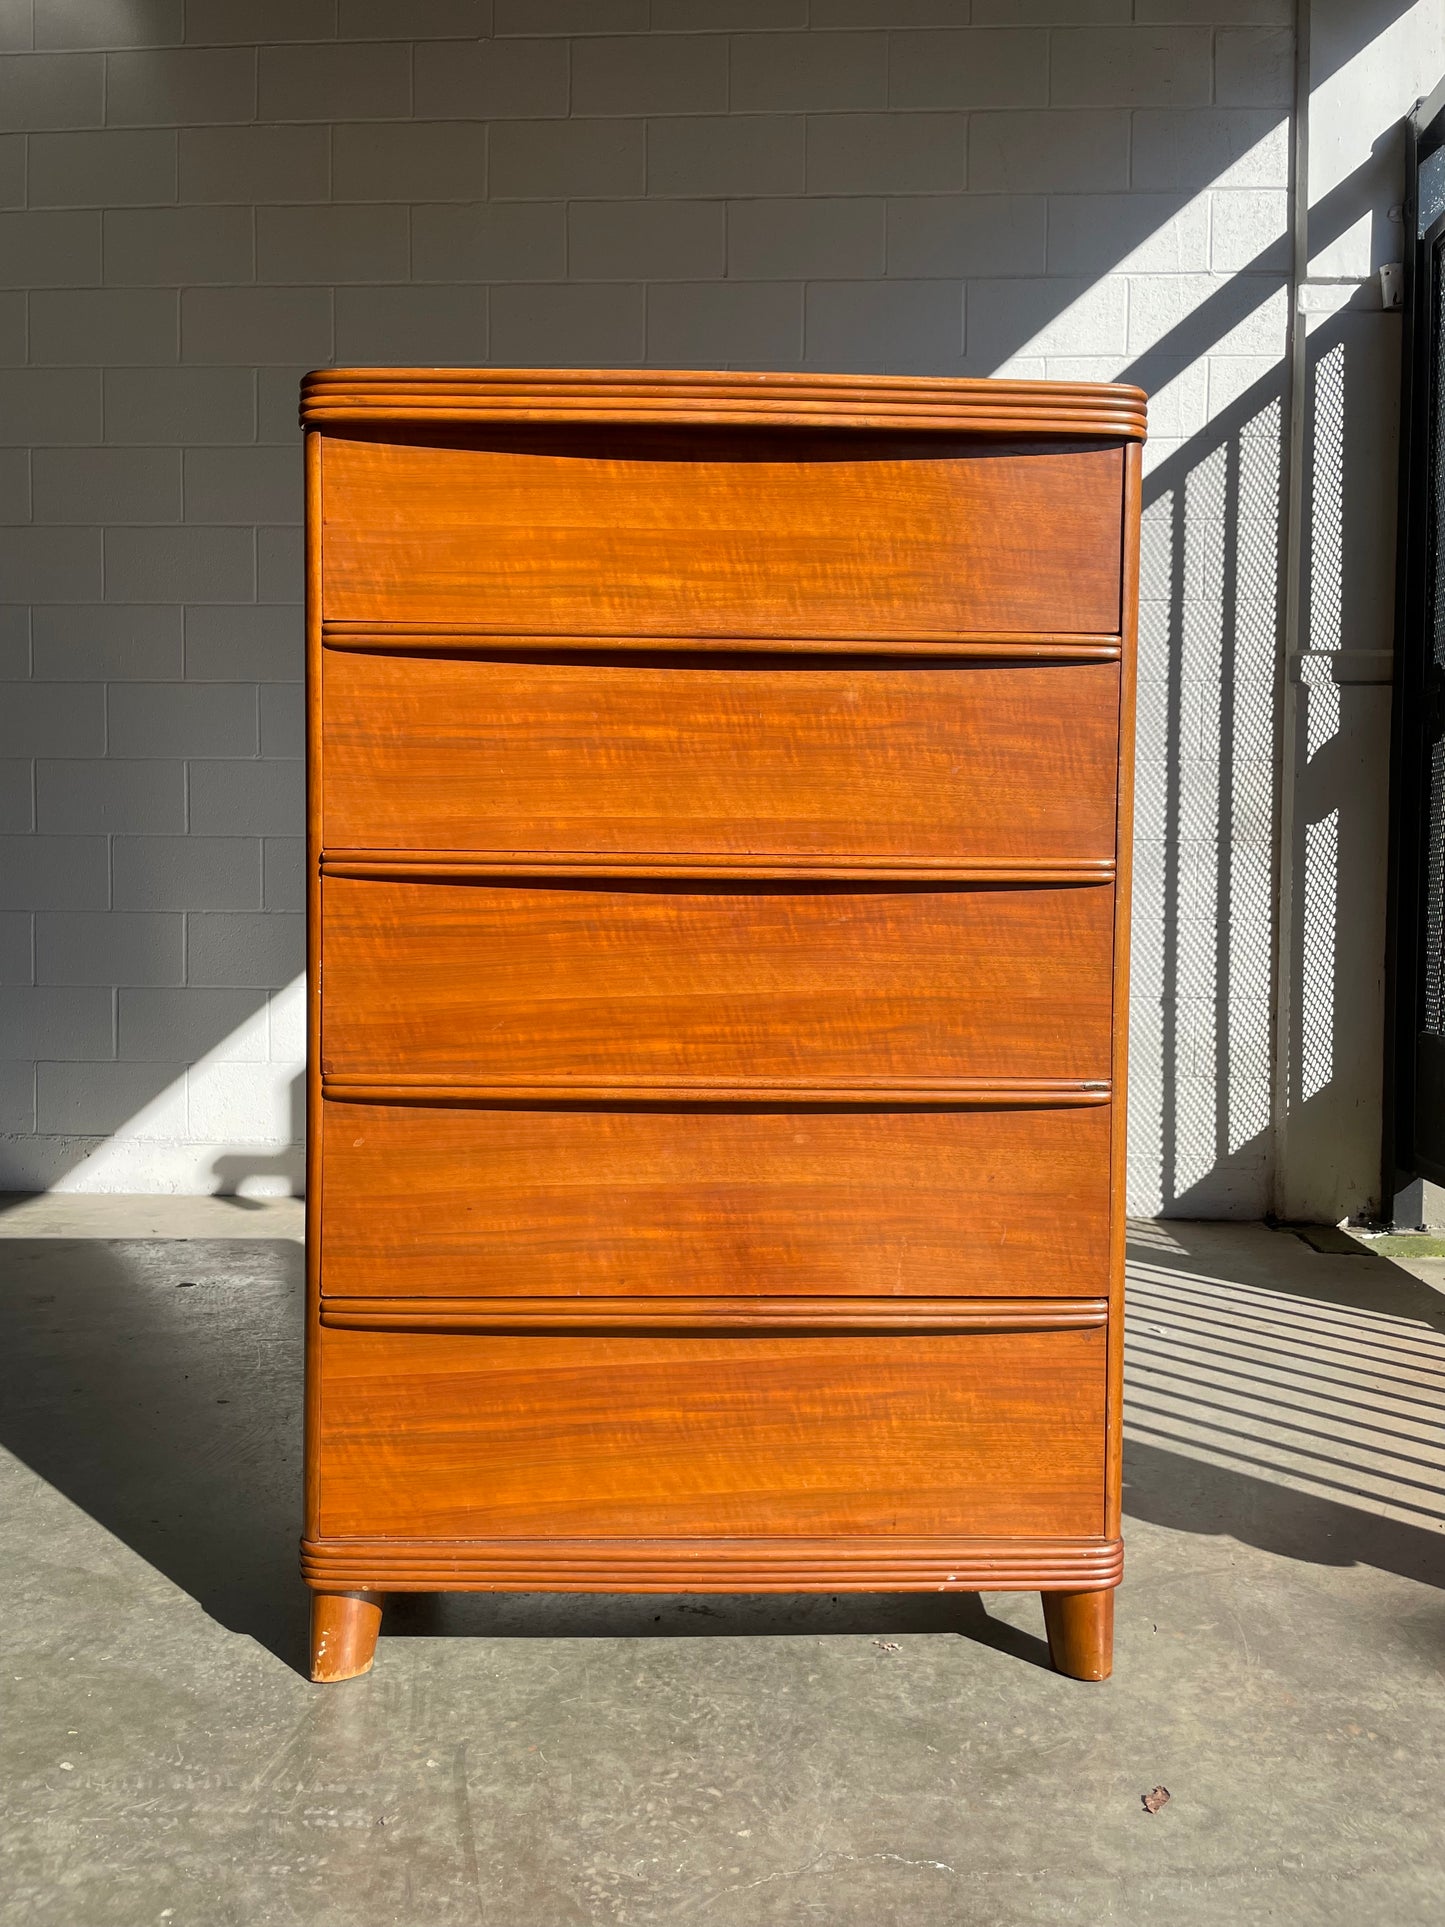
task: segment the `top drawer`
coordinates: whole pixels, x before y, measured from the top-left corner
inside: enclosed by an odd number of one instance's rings
[[[1042,444],[936,436],[627,429],[558,428],[428,432],[325,434],[322,453],[323,615],[328,622],[460,625],[469,632],[526,636],[749,638],[826,642],[1016,634],[1117,635],[1120,623],[1123,451],[1117,443]]]

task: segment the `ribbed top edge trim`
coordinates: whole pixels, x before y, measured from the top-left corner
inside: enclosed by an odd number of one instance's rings
[[[457,368],[362,368],[314,370],[301,382],[302,425],[318,427],[350,421],[392,421],[579,420],[748,425],[892,427],[1001,433],[1145,438],[1147,399],[1140,388],[1119,384],[851,375],[739,373],[643,370],[529,370]]]

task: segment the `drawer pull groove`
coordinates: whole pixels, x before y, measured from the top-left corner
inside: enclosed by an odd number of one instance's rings
[[[833,1082],[821,1079],[765,1080],[621,1080],[529,1082],[449,1079],[401,1074],[379,1075],[353,1072],[322,1077],[323,1097],[351,1102],[450,1104],[455,1103],[514,1103],[545,1106],[570,1103],[719,1104],[866,1106],[966,1106],[979,1108],[1064,1107],[1108,1104],[1111,1092],[1110,1083],[1039,1080],[993,1081],[971,1078],[857,1080]]]
[[[1110,884],[1116,879],[1113,860],[977,859],[960,862],[934,857],[909,858],[856,856],[818,857],[791,855],[724,856],[710,853],[624,856],[596,855],[584,852],[477,852],[337,850],[321,854],[321,875],[355,879],[456,881],[557,876],[570,877],[780,880],[921,881],[931,884]]]
[[[1057,1331],[1104,1326],[1109,1304],[1106,1298],[969,1299],[853,1297],[745,1298],[437,1298],[322,1296],[320,1323],[334,1329],[400,1332],[574,1332],[706,1330],[825,1333],[831,1330],[884,1333]]]
[[[433,655],[543,655],[578,652],[623,657],[634,654],[729,654],[933,656],[1048,662],[1120,661],[1123,642],[1118,634],[1013,631],[941,632],[901,636],[860,629],[848,635],[831,634],[817,639],[755,633],[661,636],[620,636],[614,632],[524,630],[473,623],[335,618],[322,622],[322,644],[325,649],[355,653]]]

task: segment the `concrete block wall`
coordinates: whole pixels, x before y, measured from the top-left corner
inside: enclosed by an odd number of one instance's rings
[[[1292,37],[1289,0],[407,0],[130,0],[4,0],[0,15],[0,491],[11,520],[0,538],[3,851],[0,1186],[286,1189],[297,1180],[301,1058],[300,477],[294,395],[303,369],[324,363],[646,364],[1138,379],[1154,393],[1141,697],[1135,1200],[1139,1209],[1259,1210],[1267,1200],[1273,723]]]

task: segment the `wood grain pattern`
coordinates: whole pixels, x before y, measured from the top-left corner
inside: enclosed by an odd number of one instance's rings
[[[385,656],[327,651],[323,673],[327,755],[323,827],[326,849],[509,852],[716,856],[1093,861],[1113,859],[1119,671],[1115,665],[1001,666],[993,663],[889,664],[681,658],[529,661]]]
[[[757,855],[750,857],[661,855],[611,856],[578,852],[389,850],[383,849],[323,853],[320,867],[322,875],[363,879],[467,882],[500,879],[735,879],[745,881],[812,881],[1063,884],[1113,882],[1116,869],[1109,859],[1078,860],[1035,858],[950,860],[942,857],[804,856]]]
[[[1118,445],[1003,444],[903,437],[727,435],[700,447],[695,431],[519,429],[443,439],[367,439],[363,431],[324,438],[324,610],[330,619],[485,620],[499,634],[591,633],[600,636],[947,636],[980,627],[1119,633],[1122,454]]]
[[[636,371],[332,370],[306,380],[309,970],[306,1581],[317,1591],[317,1676],[361,1670],[386,1590],[1045,1590],[1058,1669],[1094,1679],[1107,1673],[1119,1534],[1126,972],[1142,394],[1104,385]]]
[[[511,1110],[326,1102],[320,1120],[324,1140],[325,1294],[414,1296],[759,1294],[1096,1295],[1104,1290],[1109,1222],[1109,1108],[906,1111]]]
[[[321,1589],[364,1587],[379,1591],[510,1591],[688,1593],[926,1592],[1038,1589],[1043,1592],[1115,1587],[1122,1573],[1122,1545],[1116,1537],[1039,1537],[1014,1533],[1006,1537],[867,1535],[833,1538],[567,1538],[479,1540],[357,1537],[303,1540],[301,1566],[306,1583]]]
[[[1114,1589],[1096,1589],[1087,1591],[1052,1590],[1044,1593],[1044,1615],[1051,1659],[1057,1671],[1069,1677],[1092,1682],[1106,1680],[1112,1672]]]
[[[321,1537],[753,1536],[857,1533],[1083,1535],[1102,1532],[1104,1333],[1100,1330],[868,1338],[851,1336],[566,1337],[404,1335],[322,1330]]]
[[[1107,1325],[1108,1301],[1102,1298],[953,1298],[893,1296],[760,1296],[554,1296],[487,1297],[323,1296],[320,1323],[333,1329],[407,1332],[544,1332],[587,1333],[732,1330],[807,1332],[815,1335],[841,1331],[887,1333],[1043,1330],[1068,1330]]]
[[[470,885],[395,883],[327,878],[324,884],[323,966],[329,1002],[322,1038],[325,1073],[455,1073],[584,1082],[602,1077],[756,1078],[1006,1075],[1107,1079],[1113,892],[1105,885],[1024,890],[835,885]]]
[[[322,1197],[321,1070],[321,933],[322,773],[323,769],[321,599],[321,434],[309,429],[304,438],[305,527],[304,531],[306,794],[306,1016],[307,1038],[306,1095],[306,1195],[313,1202]],[[307,1209],[304,1258],[306,1303],[304,1396],[303,1503],[306,1533],[317,1531],[320,1374],[313,1354],[318,1332],[321,1261],[321,1210]]]
[[[807,373],[604,370],[350,368],[315,370],[302,383],[301,420],[308,425],[529,421],[687,424],[696,428],[741,427],[923,428],[983,435],[1057,435],[1144,439],[1146,398],[1142,390],[1129,385]]]
[[[1142,450],[1136,446],[1125,450],[1125,495],[1120,541],[1122,562],[1124,655],[1121,669],[1116,838],[1119,884],[1116,892],[1113,954],[1112,1077],[1117,1087],[1110,1158],[1111,1219],[1109,1281],[1111,1312],[1109,1370],[1105,1420],[1107,1452],[1105,1477],[1107,1529],[1115,1537],[1120,1531],[1123,1483],[1123,1388],[1128,1174],[1127,1111],[1132,874],[1134,827],[1135,728],[1142,480]],[[1112,1641],[1112,1615],[1106,1637]]]
[[[710,657],[760,654],[783,658],[817,655],[1036,663],[1119,662],[1123,650],[1120,636],[1040,631],[975,630],[938,639],[909,635],[854,638],[799,636],[782,638],[764,637],[632,636],[606,640],[607,646],[636,657],[685,654],[703,662]],[[328,651],[447,657],[499,656],[503,645],[513,659],[552,659],[568,655],[593,656],[599,651],[599,637],[551,632],[537,637],[518,632],[501,639],[484,622],[410,622],[402,619],[353,621],[337,619],[322,624],[324,646]]]
[[[1111,1101],[1108,1081],[908,1076],[853,1078],[798,1076],[787,1078],[644,1078],[611,1076],[595,1079],[488,1079],[474,1073],[441,1075],[430,1073],[351,1074],[342,1072],[322,1078],[322,1095],[347,1102],[565,1107],[578,1105],[696,1107],[779,1106],[793,1110],[842,1107],[954,1109],[966,1105],[995,1109],[1098,1106]]]
[[[381,1599],[376,1592],[355,1589],[318,1591],[313,1594],[310,1635],[310,1678],[317,1683],[337,1683],[365,1675],[372,1667],[381,1620]]]

